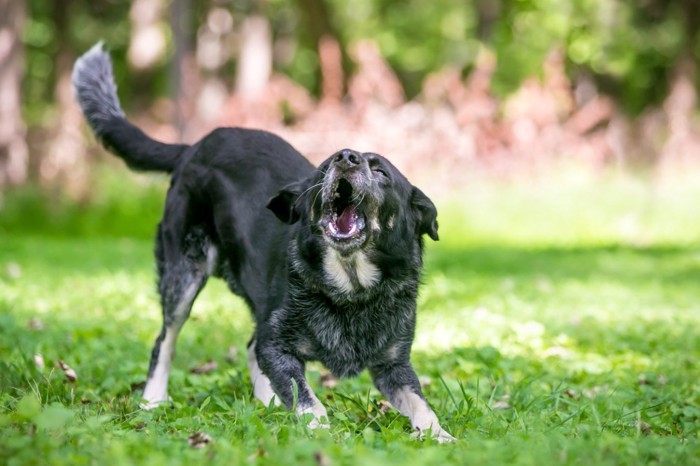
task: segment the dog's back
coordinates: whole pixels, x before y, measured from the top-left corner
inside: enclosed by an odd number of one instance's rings
[[[194,146],[192,153],[173,174],[173,180],[166,203],[180,203],[184,195],[190,205],[188,216],[204,227],[219,256],[212,274],[225,279],[232,291],[244,298],[257,318],[261,318],[270,303],[281,299],[283,292],[290,229],[295,227],[280,222],[266,206],[272,197],[289,184],[307,177],[313,170],[313,166],[285,141],[269,132],[237,128],[221,128],[215,130]],[[162,225],[171,220],[164,216]]]

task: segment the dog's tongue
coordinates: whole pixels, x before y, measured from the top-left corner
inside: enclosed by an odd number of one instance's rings
[[[346,207],[336,221],[336,223],[339,233],[346,234],[350,233],[357,220],[357,215],[355,207],[351,205]]]

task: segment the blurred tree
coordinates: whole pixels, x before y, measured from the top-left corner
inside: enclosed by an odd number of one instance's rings
[[[231,88],[258,93],[275,69],[287,75],[317,95],[338,103],[348,93],[349,70],[360,66],[349,61],[347,51],[364,39],[371,39],[398,77],[408,100],[422,94],[427,75],[447,67],[461,81],[478,67],[479,56],[486,54],[497,57],[490,90],[502,98],[517,91],[529,77],[546,78],[543,65],[554,50],[561,57],[572,85],[589,88],[588,96],[605,93],[633,114],[663,103],[666,114],[673,106],[680,122],[696,110],[700,53],[700,0],[439,0],[241,0],[135,0],[131,2],[120,0],[0,0],[0,25],[3,31],[0,41],[0,183],[19,182],[26,178],[27,152],[17,99],[22,85],[23,115],[29,131],[30,167],[55,172],[55,162],[73,151],[50,147],[58,130],[73,126],[67,80],[74,57],[102,38],[111,50],[117,83],[129,83],[118,90],[127,113],[147,110],[160,122],[172,121],[172,103],[177,101],[176,126],[181,129],[194,113],[195,93],[206,89],[209,101],[224,107]],[[18,36],[24,41],[26,72],[22,81],[22,48]],[[57,157],[53,162],[41,164],[41,157]],[[25,7],[29,12],[21,33]]]
[[[273,53],[272,34],[269,21],[266,16],[255,12],[244,19],[241,31],[241,38],[240,53],[237,65],[237,70],[235,90],[244,100],[255,101],[261,98],[270,78],[273,64]]]
[[[409,98],[416,96],[421,90],[424,78],[430,73],[447,66],[464,69],[474,65],[480,45],[478,39],[478,13],[475,1],[441,0],[430,1],[416,0],[357,0],[350,2],[339,0],[325,0],[328,5],[331,24],[336,25],[341,44],[348,46],[363,39],[371,39],[377,43],[383,56],[390,64],[399,77]]]
[[[53,96],[60,118],[53,122],[48,129],[49,136],[44,144],[41,158],[38,162],[41,183],[52,186],[57,185],[75,199],[84,199],[88,194],[88,175],[87,156],[80,131],[82,120],[82,114],[73,96],[71,78],[75,54],[70,34],[71,28],[71,16],[76,0],[65,0],[61,2],[54,2],[52,6],[52,15],[55,25],[56,51],[54,57],[55,78]]]
[[[174,104],[174,121],[176,130],[180,139],[182,139],[185,127],[185,110],[183,109],[185,92],[182,76],[186,74],[185,67],[186,58],[191,54],[191,33],[192,23],[191,19],[192,7],[190,0],[173,0],[171,4],[171,12],[170,16],[174,41],[173,57],[169,69],[170,93],[173,99]]]
[[[682,74],[692,82],[696,82],[697,67],[700,62],[700,2],[696,0],[648,0],[639,4],[628,0],[628,3],[635,13],[633,19],[640,28],[649,28],[660,23],[669,23],[679,30],[678,45],[673,57],[672,70],[668,70],[660,77],[667,79],[670,73],[677,75]]]
[[[25,2],[21,0],[0,0],[0,188],[6,185],[17,185],[22,183],[27,179],[28,152],[25,140],[25,128],[21,113],[21,86],[23,74],[23,47],[20,40],[25,19]]]
[[[522,0],[504,3],[491,40],[487,42],[497,53],[499,63],[494,82],[497,93],[504,95],[514,91],[526,76],[540,75],[544,58],[553,47],[563,47],[570,75],[575,81],[580,76],[593,76],[600,90],[617,100],[632,114],[638,114],[648,106],[659,104],[667,96],[670,78],[679,63],[691,56],[698,57],[698,27],[700,2],[693,0],[647,0],[643,2],[606,0]]]
[[[322,95],[327,99],[337,100],[337,94],[342,92],[346,86],[345,79],[350,62],[345,46],[338,46],[340,39],[338,31],[333,22],[327,0],[295,0],[301,12],[302,26],[298,34],[307,40],[313,50],[319,54],[319,66],[316,71],[320,78],[316,80],[321,84],[321,88],[313,89]]]
[[[308,36],[312,45],[317,49],[320,44],[323,37],[326,36],[337,37],[337,33],[330,16],[328,6],[325,0],[296,0],[301,11],[304,27],[300,29],[300,34]]]
[[[501,0],[476,0],[475,6],[478,17],[478,37],[483,41],[488,41],[491,37],[494,25],[501,14],[502,9]]]

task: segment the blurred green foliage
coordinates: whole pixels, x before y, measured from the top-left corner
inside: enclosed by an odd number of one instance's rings
[[[377,42],[383,55],[387,59],[402,81],[409,96],[417,94],[427,73],[438,70],[447,65],[465,69],[474,64],[480,44],[478,37],[478,14],[473,1],[442,0],[427,2],[419,0],[400,1],[392,0],[360,0],[353,2],[345,2],[338,0],[329,0],[343,42],[349,44],[363,38],[372,38]]]
[[[319,90],[319,66],[314,39],[304,21],[303,9],[325,4],[331,29],[345,49],[360,38],[373,38],[398,75],[409,97],[417,95],[426,75],[446,66],[456,67],[466,75],[474,65],[480,49],[486,48],[495,52],[499,62],[492,86],[497,94],[505,95],[515,90],[524,78],[541,74],[543,60],[552,49],[563,50],[570,75],[574,80],[582,76],[593,76],[601,89],[614,97],[634,114],[658,102],[667,94],[669,76],[683,57],[697,64],[700,54],[696,17],[700,12],[695,0],[648,0],[641,2],[614,0],[411,0],[356,0],[352,2],[337,0],[235,0],[229,1],[209,0],[199,2],[190,1],[191,18],[188,36],[193,39],[211,7],[223,7],[232,10],[237,26],[245,15],[256,11],[269,17],[276,40],[284,39],[293,45],[293,58],[276,64],[277,68],[314,92]],[[75,56],[102,38],[113,52],[117,80],[126,73],[125,53],[130,37],[129,11],[132,2],[121,0],[72,0],[60,2],[49,0],[27,0],[29,15],[24,36],[28,78],[25,82],[26,115],[30,123],[40,122],[51,100],[56,74],[56,55],[64,48]],[[126,107],[141,95],[164,95],[167,91],[167,68],[163,63],[130,88],[121,90]],[[233,80],[236,59],[222,69]]]
[[[38,186],[30,184],[17,189],[3,199],[0,220],[0,233],[19,237],[37,234],[62,237],[108,237],[112,238],[129,237],[150,240],[154,235],[155,230],[162,213],[168,181],[165,175],[150,175],[127,172],[126,168],[117,167],[117,163],[106,163],[96,167],[97,174],[92,178],[91,196],[80,203],[60,191],[48,192]]]

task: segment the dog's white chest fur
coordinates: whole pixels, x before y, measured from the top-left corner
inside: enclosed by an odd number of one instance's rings
[[[323,261],[323,266],[324,274],[329,283],[341,291],[347,293],[354,292],[358,287],[365,288],[369,288],[376,284],[381,278],[381,273],[377,266],[368,259],[364,251],[357,252],[347,257],[342,256],[335,250],[331,248],[327,248]]]

